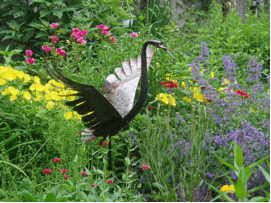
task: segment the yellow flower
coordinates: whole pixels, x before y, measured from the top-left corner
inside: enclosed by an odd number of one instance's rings
[[[47,84],[50,84],[52,87],[51,83],[52,84],[58,87],[63,88],[66,86],[62,83],[58,82],[54,80],[50,80],[50,82],[49,80]]]
[[[9,93],[9,89],[7,88],[3,90],[2,93],[3,96],[6,95],[10,94]]]
[[[24,77],[25,73],[22,71],[16,71],[16,74],[18,78],[22,79]]]
[[[51,109],[53,108],[54,104],[52,101],[49,101],[46,106],[46,108],[50,110]]]
[[[235,191],[235,189],[233,185],[228,186],[230,185],[223,185],[220,190],[222,192]]]
[[[191,66],[188,70],[190,73],[192,69],[192,68]]]
[[[36,99],[35,97],[34,101],[40,101],[40,100],[42,96],[40,93],[41,92],[36,92]]]
[[[190,103],[193,101],[191,99],[187,97],[183,97],[182,100]]]
[[[181,85],[185,90],[186,88],[185,82],[181,82]]]
[[[172,79],[173,75],[174,74],[169,73],[167,74],[166,75],[166,80],[174,82],[178,82],[177,81]]]
[[[24,79],[23,83],[26,83],[30,81],[31,77],[30,75],[26,74],[24,74]]]
[[[34,76],[34,83],[40,83],[40,78],[36,76]]]
[[[16,95],[11,95],[10,97],[10,101],[13,101],[18,98],[17,97]]]
[[[23,98],[27,100],[30,100],[31,96],[31,94],[27,91],[26,90],[23,94]]]
[[[227,88],[228,87],[220,87],[219,90],[220,92],[224,92]]]
[[[14,96],[19,95],[19,90],[13,87],[8,87],[9,91],[10,94]]]
[[[34,83],[28,88],[32,91],[36,91],[34,90],[39,91],[43,91],[45,87],[41,84],[39,83]]]
[[[50,93],[45,95],[45,99],[48,100],[52,100],[52,99],[57,101],[61,100],[61,97],[59,97],[57,92],[50,92]]]
[[[267,90],[269,91],[267,91],[270,96],[270,89]]]
[[[157,95],[155,99],[158,100],[165,102],[163,103],[169,104],[175,106],[176,106],[176,102],[174,97],[170,94],[165,94],[161,93]]]
[[[1,78],[0,79],[0,85],[3,85],[7,83],[7,80],[5,80]]]
[[[66,112],[64,115],[64,117],[68,120],[72,118],[73,114],[71,111],[70,112]]]
[[[202,94],[198,92],[194,92],[193,97],[199,101],[199,102],[203,102],[203,94]]]
[[[214,72],[211,72],[211,77],[214,78]]]

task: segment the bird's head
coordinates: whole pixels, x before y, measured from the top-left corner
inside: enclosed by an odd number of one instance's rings
[[[179,51],[174,49],[168,48],[164,46],[162,41],[155,40],[151,40],[148,42],[157,48],[160,48],[166,51],[172,58],[176,60],[173,56],[168,50],[176,51],[179,52]]]

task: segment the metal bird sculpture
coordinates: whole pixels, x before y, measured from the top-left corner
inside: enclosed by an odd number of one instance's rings
[[[148,45],[153,45],[154,47],[164,49],[173,59],[174,57],[167,50],[177,51],[177,50],[166,48],[161,41],[153,40],[149,40],[143,44],[141,56],[136,59],[131,57],[130,62],[123,62],[123,68],[116,68],[115,72],[118,78],[113,74],[109,75],[106,79],[106,83],[104,84],[103,91],[106,93],[103,95],[93,86],[78,83],[69,79],[60,73],[54,65],[53,71],[50,67],[45,57],[45,61],[48,67],[46,70],[51,77],[58,81],[61,81],[77,92],[77,93],[65,96],[78,96],[79,98],[73,101],[67,101],[65,105],[74,106],[73,110],[77,112],[81,115],[83,115],[82,120],[87,128],[83,135],[92,135],[89,137],[83,138],[82,141],[88,142],[94,136],[106,138],[108,136],[110,137],[116,134],[139,113],[145,102],[148,90],[148,84],[147,71],[151,61],[154,51],[152,48],[148,47]],[[139,96],[134,106],[133,105],[136,89],[141,76],[141,87]],[[111,140],[109,143],[109,165],[112,170],[111,149]]]

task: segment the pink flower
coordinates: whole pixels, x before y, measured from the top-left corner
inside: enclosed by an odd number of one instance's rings
[[[102,33],[109,36],[113,34],[107,31],[108,30],[103,30]]]
[[[71,33],[71,37],[76,38],[77,38],[77,33],[73,33],[75,32]]]
[[[67,169],[63,169],[65,168],[61,169],[60,168],[60,172],[63,174],[67,173]]]
[[[87,172],[86,171],[82,171],[81,174],[82,176],[86,176]]]
[[[52,170],[48,168],[47,168],[43,170],[43,174],[47,175],[52,173]]]
[[[27,63],[31,64],[35,63],[35,59],[33,58],[27,58],[26,61]]]
[[[108,31],[109,29],[110,28],[104,25],[105,24],[101,24],[97,26],[96,27],[102,30],[104,30]]]
[[[41,47],[43,48],[42,49],[46,51],[47,52],[51,51],[52,49],[52,48],[46,45],[45,45]]]
[[[92,139],[90,140],[94,140],[98,138],[94,136],[90,138]]]
[[[133,174],[135,172],[131,171],[128,171],[128,174]]]
[[[81,34],[84,36],[88,34],[89,33],[85,30],[82,30]]]
[[[56,163],[60,163],[61,161],[61,159],[59,158],[55,158],[53,162]]]
[[[64,55],[67,53],[65,51],[60,48],[58,48],[55,50],[59,53],[57,54]]]
[[[109,184],[113,184],[113,180],[112,179],[108,179],[106,182]]]
[[[103,140],[102,145],[107,146],[108,146],[108,142],[104,141]]]
[[[139,36],[138,35],[136,32],[133,32],[129,34],[131,35],[131,36],[135,38]]]
[[[57,42],[59,38],[58,36],[51,36],[51,40],[54,42]]]
[[[78,33],[82,31],[81,30],[77,28],[74,28],[72,29],[74,33]]]
[[[87,42],[87,40],[83,40],[83,38],[81,37],[79,38],[77,38],[77,42],[80,44],[86,44]]]
[[[144,164],[141,165],[141,166],[143,170],[149,170],[150,168],[148,165]]]
[[[26,50],[25,53],[27,57],[31,57],[33,54],[34,53],[30,50]]]
[[[95,184],[91,184],[91,187],[95,187]]]
[[[59,24],[57,23],[54,23],[50,24],[50,28],[51,27],[55,29],[58,28]]]
[[[68,179],[69,177],[69,175],[64,175],[63,177],[64,179]]]
[[[112,41],[113,45],[116,41],[116,38],[114,37],[113,36],[110,40],[111,43]]]

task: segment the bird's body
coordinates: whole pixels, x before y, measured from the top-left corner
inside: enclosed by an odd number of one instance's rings
[[[148,90],[148,85],[147,70],[154,52],[153,49],[146,47],[150,44],[158,48],[163,48],[166,52],[168,48],[164,47],[162,41],[150,40],[145,42],[142,48],[141,58],[140,55],[137,60],[132,58],[129,65],[126,61],[123,64],[123,69],[119,68],[114,69],[119,79],[113,74],[109,75],[103,89],[105,95],[101,94],[94,86],[86,85],[78,83],[69,79],[64,76],[54,67],[54,74],[51,70],[47,69],[47,71],[54,79],[59,80],[66,84],[78,93],[72,95],[80,97],[73,101],[66,102],[66,105],[71,106],[76,106],[72,109],[78,112],[78,114],[83,115],[82,120],[87,128],[89,133],[85,133],[92,136],[107,138],[108,135],[110,137],[116,134],[139,113],[145,102]],[[134,98],[139,79],[141,76],[141,87],[139,96],[134,106],[133,105]],[[86,142],[91,140],[91,136],[82,140]],[[45,59],[48,67],[50,67],[46,59]]]

